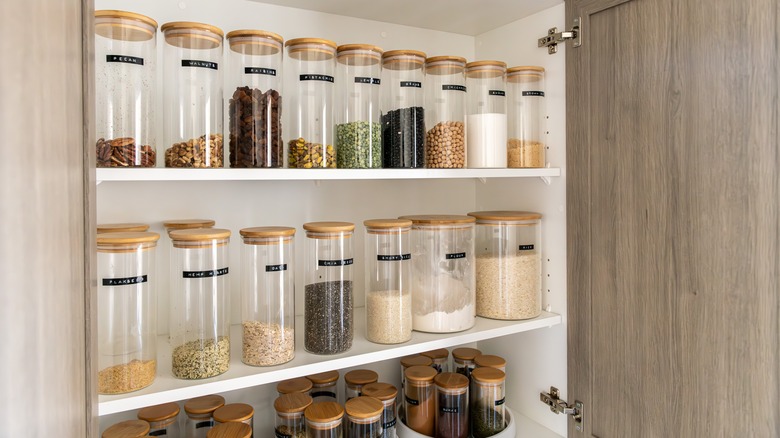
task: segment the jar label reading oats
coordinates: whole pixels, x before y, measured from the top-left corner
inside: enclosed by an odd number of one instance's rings
[[[537,96],[544,97],[545,93],[542,91],[522,91],[522,96]]]
[[[188,67],[205,68],[209,69],[218,70],[218,64],[214,62],[198,60],[181,60],[181,67]]]
[[[492,96],[505,96],[505,91],[501,90],[489,90],[489,95]]]
[[[464,252],[460,252],[462,253],[454,253],[446,254],[445,257],[447,260],[456,259],[462,259],[466,257],[466,253]]]
[[[130,285],[144,283],[148,281],[148,275],[142,275],[140,276],[120,278],[106,278],[102,279],[102,286],[117,286]]]
[[[453,407],[442,406],[439,410],[443,413],[447,413],[456,414],[460,412],[459,408],[457,406]]]
[[[377,260],[380,261],[393,261],[410,260],[411,258],[411,254],[402,254],[398,255],[377,255]]]
[[[391,428],[395,426],[397,421],[394,417],[391,421],[382,424],[383,429],[387,429]]]
[[[265,270],[267,272],[274,272],[285,271],[288,269],[287,264],[281,264],[277,265],[266,265]]]
[[[534,250],[534,246],[533,244],[529,244],[527,245],[519,245],[518,251],[523,251]]]
[[[422,83],[417,81],[401,81],[400,83],[400,87],[422,88]]]
[[[442,85],[442,90],[449,91],[459,91],[466,92],[467,90],[466,86],[460,85]]]
[[[381,82],[379,78],[363,77],[355,77],[354,80],[355,83],[369,84],[376,85],[380,85],[380,81]]]
[[[334,81],[334,77],[329,75],[313,74],[302,74],[298,76],[300,81],[321,81],[333,83]]]
[[[337,260],[318,260],[318,266],[328,267],[341,266],[346,266],[351,265],[353,264],[353,260],[354,259],[350,258],[349,259]]]
[[[144,59],[139,57],[128,56],[118,55],[106,55],[106,62],[111,63],[126,63],[138,65],[144,66]]]
[[[214,270],[196,271],[182,271],[183,278],[205,278],[225,275],[228,274],[229,268],[225,267],[227,268],[222,268]]]
[[[275,69],[256,67],[245,67],[244,71],[246,75],[247,74],[258,74],[265,75],[276,76],[276,71]]]
[[[421,401],[412,399],[407,396],[406,398],[406,402],[411,405],[416,406],[420,404],[420,402]]]
[[[317,392],[312,392],[310,396],[313,398],[322,397],[329,397],[336,398],[336,394],[334,392],[328,391],[315,391]]]

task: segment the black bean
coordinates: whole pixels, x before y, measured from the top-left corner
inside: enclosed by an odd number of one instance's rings
[[[381,118],[382,124],[382,134],[383,168],[421,168],[425,166],[425,134],[424,111],[423,107],[412,107],[389,111],[383,114]]]

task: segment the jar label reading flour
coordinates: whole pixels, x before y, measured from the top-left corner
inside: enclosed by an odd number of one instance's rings
[[[422,83],[417,81],[401,81],[400,83],[400,87],[422,88]]]
[[[256,67],[245,67],[244,71],[246,75],[247,74],[258,74],[265,75],[276,76],[276,71],[275,69]]]
[[[505,91],[501,90],[489,90],[489,95],[492,96],[505,96]]]
[[[519,245],[518,251],[526,251],[535,249],[533,244],[529,244],[527,245]]]
[[[379,78],[363,77],[355,77],[354,80],[355,83],[369,84],[376,85],[380,85],[380,81],[381,82]]]
[[[353,260],[354,259],[350,258],[349,259],[337,260],[318,260],[318,266],[330,267],[341,266],[346,266],[351,265],[353,264]]]
[[[377,255],[377,260],[380,261],[393,261],[410,260],[411,258],[411,254],[402,254],[398,255]]]
[[[139,276],[120,278],[106,278],[102,279],[102,286],[117,286],[130,285],[144,283],[148,281],[147,275],[143,275]]]
[[[205,68],[209,69],[218,70],[218,64],[214,62],[197,60],[181,60],[181,67],[188,67]]]
[[[302,74],[298,76],[300,81],[321,81],[333,83],[334,81],[333,76],[328,75],[312,74]]]
[[[459,413],[459,409],[456,405],[455,407],[450,407],[442,406],[440,409],[441,412],[446,413],[456,414]]]
[[[460,85],[442,85],[442,90],[449,91],[459,91],[466,92],[467,90],[468,89],[464,86]]]
[[[545,93],[542,91],[522,91],[522,96],[537,96],[544,97]]]
[[[138,65],[144,66],[144,59],[139,57],[128,56],[118,55],[106,55],[106,62],[113,63],[126,63]]]
[[[466,253],[464,252],[460,252],[462,253],[454,253],[446,254],[445,257],[447,260],[458,259],[462,259],[466,257]]]
[[[196,271],[182,271],[183,278],[204,278],[220,276],[228,274],[229,268],[225,267],[227,268],[222,268],[214,270]]]
[[[278,265],[266,265],[265,270],[267,272],[275,272],[286,271],[287,269],[288,264],[282,264]]]

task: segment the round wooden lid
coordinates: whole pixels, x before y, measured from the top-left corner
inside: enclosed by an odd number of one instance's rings
[[[466,64],[466,76],[470,78],[494,78],[501,77],[505,74],[506,68],[506,62],[498,61],[488,60],[490,61],[481,61],[471,62]]]
[[[426,366],[430,367],[433,362],[431,358],[423,355],[413,355],[404,357],[400,359],[400,364],[406,368],[414,366]]]
[[[156,21],[147,16],[131,12],[118,10],[97,10],[94,15],[96,20],[95,30],[96,34],[110,39],[137,42],[150,40],[155,36],[158,25]]]
[[[381,60],[383,49],[373,45],[365,44],[347,44],[338,46],[337,51],[337,58],[339,63],[351,66],[366,66],[377,65]]]
[[[285,46],[287,47],[306,44],[316,44],[325,45],[331,47],[336,50],[337,44],[331,40],[316,38],[296,38],[286,41]]]
[[[380,229],[384,230],[391,229],[408,228],[412,226],[412,221],[407,219],[370,219],[363,222],[363,223],[366,228],[373,229]]]
[[[453,358],[458,359],[473,361],[475,357],[482,354],[480,350],[474,348],[463,347],[457,348],[452,350],[452,354]]]
[[[477,355],[474,360],[475,364],[479,367],[483,367],[502,368],[506,367],[506,360],[500,356],[494,355]]]
[[[196,397],[185,402],[184,409],[186,413],[195,414],[203,414],[210,413],[225,405],[225,398],[219,395],[205,395],[207,396]]]
[[[437,375],[434,379],[435,383],[440,387],[447,389],[457,389],[464,388],[468,387],[469,383],[469,379],[465,376],[461,374],[457,373],[448,372],[444,372]]]
[[[311,390],[312,386],[312,382],[308,379],[304,377],[300,377],[279,382],[276,388],[278,393],[283,394],[301,393],[305,393]]]
[[[354,223],[346,222],[326,221],[324,222],[311,222],[303,224],[304,230],[317,233],[330,233],[350,231],[354,231],[355,227]]]
[[[454,74],[462,75],[465,70],[466,59],[461,57],[453,56],[437,56],[435,57],[427,58],[425,65],[426,69],[426,74],[433,75],[456,75]]]
[[[375,398],[367,396],[360,396],[351,399],[346,402],[345,405],[346,414],[351,417],[361,419],[371,418],[381,414],[384,408],[384,404],[379,400]]]
[[[421,366],[412,366],[405,369],[404,373],[407,383],[420,382],[432,382],[435,377],[438,373],[435,369],[429,366]]]
[[[140,243],[151,243],[159,241],[159,234],[154,232],[107,232],[105,233],[98,234],[96,240],[98,245],[122,245]]]
[[[543,218],[540,213],[524,211],[479,211],[477,212],[471,212],[467,214],[474,217],[478,220],[501,221],[516,221],[537,220]]]
[[[276,226],[267,226],[265,227],[258,227],[244,228],[239,231],[240,235],[246,238],[262,238],[285,237],[295,236],[296,229],[292,227]]]
[[[349,371],[345,374],[344,379],[346,383],[354,385],[363,385],[376,382],[378,381],[378,375],[375,371],[363,369]]]
[[[401,219],[409,219],[416,225],[420,224],[425,225],[440,225],[463,224],[467,224],[476,222],[476,219],[470,216],[464,215],[406,215],[398,217]]]
[[[113,425],[106,429],[101,436],[103,438],[138,438],[147,436],[150,430],[150,426],[147,421],[139,420],[127,420]]]
[[[237,422],[227,422],[229,423],[216,424],[207,434],[207,438],[248,438],[252,436],[252,428],[248,424]]]
[[[279,43],[283,43],[283,38],[279,35],[273,32],[266,31],[262,30],[256,30],[243,29],[239,30],[234,30],[229,32],[226,36],[227,39],[235,38],[248,37],[258,37],[271,39],[276,41]]]
[[[137,415],[138,419],[150,422],[157,422],[169,419],[177,416],[180,411],[179,404],[173,402],[147,407],[140,410]]]
[[[207,228],[215,226],[215,221],[210,219],[183,219],[181,220],[171,220],[163,222],[163,225],[169,232],[173,230],[179,229],[202,228]]]
[[[445,348],[440,348],[442,349],[438,349],[425,352],[421,353],[421,355],[428,357],[435,360],[435,359],[439,359],[446,358],[449,356],[449,351]]]
[[[140,14],[132,12],[119,10],[96,10],[94,13],[95,18],[118,18],[134,20],[139,21],[155,28],[155,30],[158,26],[157,21],[147,16]]]
[[[531,73],[536,73],[536,74],[545,72],[545,68],[538,66],[515,66],[507,69],[507,74],[514,74],[522,72]]]
[[[235,30],[228,33],[226,37],[228,41],[231,51],[244,55],[261,56],[275,55],[281,52],[283,40],[281,36],[275,33],[259,30],[248,30]]]
[[[498,369],[490,367],[481,367],[475,369],[471,371],[471,378],[477,382],[486,383],[500,383],[504,381],[506,376],[504,372]]]
[[[384,53],[382,62],[385,69],[398,71],[405,70],[411,70],[422,69],[425,63],[426,53],[414,50],[393,50]]]
[[[322,61],[332,59],[335,55],[335,50],[337,46],[335,42],[329,40],[316,38],[298,38],[289,40],[285,44],[289,56],[294,59],[306,61]]]
[[[465,65],[467,61],[466,58],[455,56],[433,56],[435,57],[430,57],[426,59],[426,65],[436,63],[446,62],[463,64]]]
[[[162,25],[160,29],[163,33],[170,30],[197,30],[210,32],[217,35],[221,38],[225,36],[221,29],[215,26],[203,23],[196,22],[180,21],[175,22],[169,22]]]
[[[330,371],[316,374],[307,376],[305,377],[309,380],[314,384],[322,384],[334,382],[339,379],[339,372],[334,370],[335,371]]]
[[[113,223],[109,224],[97,224],[97,233],[99,234],[109,232],[143,232],[147,231],[151,227],[147,224],[141,223]]]
[[[314,403],[307,407],[304,414],[307,420],[320,423],[330,422],[341,419],[344,414],[344,410],[338,402],[327,401],[323,402]]]
[[[481,61],[470,62],[466,64],[466,69],[469,70],[477,69],[487,67],[498,67],[496,68],[506,69],[507,65],[504,61],[490,60],[485,60]]]
[[[184,229],[174,230],[169,233],[170,238],[175,241],[206,241],[216,239],[225,239],[229,238],[231,234],[230,230],[215,228],[196,228],[194,229]]]
[[[231,403],[223,406],[214,411],[213,417],[216,421],[221,423],[245,421],[253,417],[254,413],[254,410],[252,406],[244,403]]]
[[[383,58],[390,58],[400,56],[410,56],[419,57],[423,59],[419,62],[424,62],[426,55],[424,52],[415,50],[392,50],[383,53]]]
[[[361,392],[364,396],[373,397],[379,400],[385,401],[388,400],[395,399],[397,395],[397,388],[389,383],[379,382],[373,382],[375,383],[370,383],[362,387]]]
[[[277,412],[284,413],[296,413],[303,412],[306,408],[312,404],[313,400],[310,396],[302,393],[289,393],[279,396],[274,402],[274,407]]]

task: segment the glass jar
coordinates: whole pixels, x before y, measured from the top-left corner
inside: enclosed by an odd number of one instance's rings
[[[466,105],[465,58],[452,56],[439,56],[426,59],[425,109],[428,129],[425,142],[426,148],[426,168],[465,168],[466,152],[466,140],[465,123]]]
[[[383,406],[382,419],[381,417],[382,427],[382,438],[396,438],[396,399],[398,391],[395,386],[387,383],[376,382],[363,386],[362,391],[363,396],[372,397],[382,402]]]
[[[113,232],[146,232],[151,227],[147,224],[141,223],[113,223],[109,224],[98,224],[96,228],[97,235],[98,234]]]
[[[546,132],[545,125],[546,114],[545,101],[545,72],[544,68],[535,66],[519,66],[507,69],[508,121],[507,163],[509,168],[540,168],[545,167]]]
[[[276,412],[275,427],[275,436],[278,438],[306,438],[306,432],[304,412],[312,403],[312,399],[309,395],[301,393],[292,393],[279,396],[274,402],[274,407]]]
[[[430,437],[434,435],[435,425],[435,390],[434,379],[437,374],[436,370],[429,366],[412,366],[405,370],[404,404],[405,422],[409,428],[419,433]]]
[[[184,431],[184,438],[206,438],[208,431],[214,427],[213,412],[225,405],[225,400],[222,396],[216,395],[207,395],[188,400],[184,405],[184,410],[187,415]]]
[[[229,230],[213,228],[198,228],[171,231],[169,235],[172,241],[171,262],[172,281],[170,292],[170,341],[173,348],[172,357],[172,372],[175,377],[183,379],[199,379],[211,377],[224,373],[228,369],[230,357],[229,322],[229,278],[228,255]]]
[[[239,230],[243,239],[242,252],[241,288],[242,306],[242,363],[254,366],[270,366],[285,363],[293,359],[295,346],[294,325],[294,240],[295,228],[287,227],[256,227]]]
[[[307,376],[305,377],[312,382],[311,396],[315,403],[320,402],[329,401],[338,402],[336,389],[339,376],[339,372],[335,370]]]
[[[336,146],[337,168],[382,168],[380,109],[380,82],[382,49],[372,45],[350,44],[337,47],[337,100],[339,107],[336,117]]]
[[[438,333],[459,332],[473,327],[476,321],[475,312],[474,218],[470,216],[447,215],[401,216],[412,221],[412,279],[413,329],[418,331]]]
[[[431,366],[436,369],[440,373],[445,372],[449,372],[448,360],[449,358],[449,351],[445,348],[440,348],[442,349],[433,350],[426,352],[421,353],[421,355],[431,358],[432,362],[433,362]]]
[[[183,219],[179,220],[170,220],[163,222],[163,225],[166,230],[166,232],[170,234],[173,230],[179,230],[197,228],[213,228],[215,224],[215,221],[210,219]]]
[[[333,146],[333,104],[336,43],[329,40],[313,38],[298,38],[289,40],[285,44],[292,66],[295,82],[293,93],[291,130],[288,145],[288,168],[336,168],[336,152]]]
[[[342,423],[344,414],[344,410],[338,403],[330,401],[316,402],[307,407],[305,411],[307,438],[342,438],[344,429]]]
[[[463,347],[459,348],[456,348],[452,350],[454,372],[461,374],[469,378],[471,373],[475,368],[474,358],[482,354],[480,350],[474,348]]]
[[[412,325],[412,306],[410,281],[411,265],[410,233],[411,221],[396,219],[376,219],[364,221],[366,232],[365,240],[366,290],[366,338],[373,343],[392,344],[405,342],[411,339]]]
[[[148,422],[150,426],[149,436],[164,436],[172,438],[179,438],[181,435],[178,419],[178,415],[180,411],[178,404],[173,402],[147,407],[140,410],[137,415],[138,419]]]
[[[106,429],[102,434],[100,438],[140,438],[148,436],[150,429],[149,423],[142,420],[127,420],[115,424]]]
[[[227,423],[234,422],[243,423],[249,426],[253,431],[253,422],[254,410],[251,405],[243,403],[230,403],[232,404],[227,404],[214,411],[213,416],[216,423]]]
[[[425,146],[424,96],[423,89],[425,53],[413,50],[394,50],[383,53],[383,62],[382,81],[384,86],[381,123],[382,131],[383,168],[425,168]]]
[[[282,106],[281,85],[282,79],[282,37],[274,33],[258,30],[237,30],[227,33],[229,49],[227,58],[228,66],[228,90],[226,94],[228,112],[229,162],[231,168],[276,168],[283,167],[284,155],[281,124]]]
[[[347,421],[345,438],[380,438],[383,432],[382,423],[382,417],[384,406],[382,402],[374,398],[370,397],[361,396],[348,400],[345,404],[345,408]]]
[[[353,398],[361,396],[363,386],[368,384],[377,382],[379,376],[375,371],[364,369],[360,369],[347,372],[344,377],[345,381],[345,402]]]
[[[170,22],[160,26],[165,39],[164,52],[164,99],[165,141],[168,146],[165,153],[165,166],[180,168],[223,168],[223,139],[222,132],[223,114],[221,65],[223,53],[223,32],[219,28],[206,24],[190,22]]]
[[[253,433],[251,426],[243,423],[231,422],[227,423],[218,424],[207,433],[207,438],[251,438]]]
[[[155,250],[160,235],[150,232],[101,233],[97,237],[97,259],[99,286],[98,299],[98,394],[117,394],[135,391],[148,386],[155,380],[157,366],[156,347],[156,300]]]
[[[474,360],[475,368],[485,367],[489,367],[498,369],[503,372],[506,372],[506,360],[500,356],[492,355],[481,355],[476,356]]]
[[[279,382],[276,387],[277,393],[279,396],[289,394],[298,393],[308,395],[310,395],[313,385],[309,379],[305,377],[300,377],[298,378],[290,379]]]
[[[503,431],[506,427],[505,406],[505,373],[497,369],[488,367],[482,367],[474,370],[471,374],[471,386],[470,417],[473,438],[484,438],[491,437]]]
[[[304,339],[305,350],[315,354],[335,354],[344,352],[352,348],[354,326],[353,321],[353,278],[352,274],[353,254],[352,237],[355,225],[347,222],[311,222],[303,225],[307,235],[307,247],[305,289],[304,324],[305,328]]]
[[[499,61],[479,61],[466,64],[466,72],[468,91],[467,128],[467,163],[469,168],[505,168],[507,164],[507,127],[505,77],[506,73],[506,63]]]
[[[437,375],[434,380],[436,385],[436,438],[469,438],[469,379],[462,375],[457,373],[444,372]]]
[[[476,234],[477,296],[477,315],[493,319],[512,320],[533,318],[540,315],[542,307],[541,266],[541,214],[532,212],[514,211],[484,211],[468,213],[477,219]]]
[[[95,113],[97,167],[156,167],[155,123],[156,45],[157,21],[137,13],[114,10],[97,10],[95,14]]]
[[[432,366],[433,362],[431,358],[421,355],[417,354],[404,357],[400,359],[401,371],[401,385],[402,391],[405,386],[405,372],[407,368],[414,366]]]

